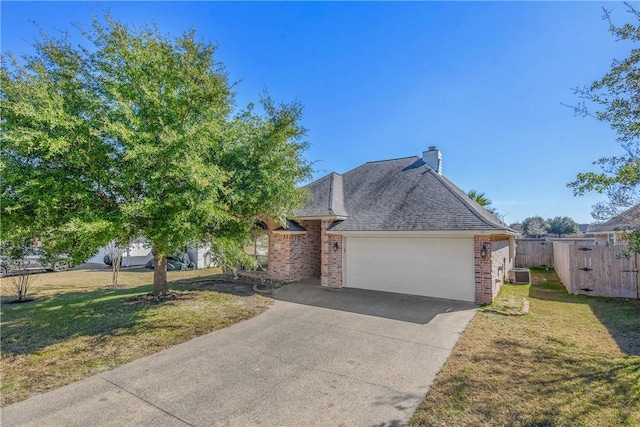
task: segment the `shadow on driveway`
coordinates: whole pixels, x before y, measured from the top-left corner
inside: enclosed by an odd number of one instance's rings
[[[274,299],[294,303],[384,318],[419,324],[428,324],[437,314],[468,310],[477,308],[476,304],[468,302],[369,290],[349,288],[333,288],[321,287],[318,278],[294,283],[285,286],[277,290],[274,295]]]

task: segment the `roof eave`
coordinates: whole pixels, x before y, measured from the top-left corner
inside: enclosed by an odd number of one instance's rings
[[[319,215],[315,216],[296,216],[295,219],[298,220],[317,220],[330,221],[345,220],[349,217],[346,216],[338,215]]]
[[[278,235],[303,235],[307,234],[307,231],[295,231],[283,229],[275,229],[277,230],[273,230],[272,233]]]
[[[400,236],[434,236],[438,235],[463,236],[488,235],[518,236],[519,233],[506,230],[501,230],[497,229],[495,230],[328,230],[327,234],[343,235],[347,236],[351,235],[356,236],[372,235],[387,236],[395,235]]]

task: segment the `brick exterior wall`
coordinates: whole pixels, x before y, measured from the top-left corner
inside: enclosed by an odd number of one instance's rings
[[[290,277],[291,265],[290,261],[291,249],[291,236],[287,235],[273,234],[271,227],[268,232],[269,245],[268,246],[268,262],[267,271],[269,276],[277,280],[290,281]]]
[[[269,277],[288,282],[315,277],[320,277],[320,221],[301,221],[300,225],[307,230],[307,234],[283,234],[273,233],[273,229],[278,228],[276,224],[270,225],[268,233],[269,241],[268,266],[267,268]]]
[[[294,235],[292,240],[290,261],[292,265],[292,280],[300,280],[315,277],[320,277],[321,272],[320,259],[321,255],[320,240],[320,220],[316,221],[301,221],[298,223],[308,231],[305,235]]]
[[[301,221],[300,225],[306,229],[307,233],[303,235],[279,234],[273,233],[274,226],[268,229],[269,242],[268,275],[273,278],[289,282],[320,276],[321,285],[329,287],[342,287],[343,247],[343,238],[339,235],[330,235],[325,232],[332,221],[317,221]],[[509,257],[509,238],[504,236],[476,235],[474,239],[474,264],[475,300],[479,303],[491,303],[499,291],[506,278],[507,273],[513,266],[514,260]],[[484,244],[487,249],[487,254],[484,258],[479,254]],[[337,250],[334,250],[334,243],[337,243]]]
[[[321,285],[331,287],[343,287],[342,276],[342,257],[343,251],[342,240],[342,236],[338,235],[329,235],[325,232],[332,221],[322,221],[321,226],[321,277]],[[334,243],[337,243],[337,250],[334,250]]]
[[[507,272],[512,268],[514,260],[510,258],[509,249],[509,240],[508,236],[490,236],[480,235],[474,237],[475,288],[475,298],[477,303],[491,303],[497,295],[501,287],[505,280]],[[484,244],[487,250],[487,254],[484,258],[479,254]]]
[[[492,245],[491,258],[492,270],[493,292],[493,297],[496,297],[503,283],[508,279],[507,275],[509,270],[513,269],[514,263],[514,259],[510,259],[509,242],[508,236],[492,236]]]

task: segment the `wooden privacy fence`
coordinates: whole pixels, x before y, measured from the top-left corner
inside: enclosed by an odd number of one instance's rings
[[[545,239],[529,238],[523,239],[516,239],[516,252],[515,265],[518,267],[523,267],[527,268],[534,267],[543,267],[554,268],[553,250],[553,245]]]
[[[622,254],[629,248],[625,245],[614,246],[592,245],[574,245],[556,241],[552,243],[553,248],[554,268],[559,277],[569,293],[630,298],[640,298],[640,255],[632,253],[628,258]]]
[[[525,238],[521,239],[516,239],[516,257],[515,266],[527,268],[538,267],[554,268],[554,261],[553,242],[559,241],[567,244],[578,245],[594,245],[596,241],[592,238],[565,238],[561,239],[555,238]]]

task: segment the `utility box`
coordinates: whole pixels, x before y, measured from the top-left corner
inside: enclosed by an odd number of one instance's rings
[[[531,283],[530,270],[526,268],[514,268],[509,271],[509,279],[511,283],[518,284],[527,284]]]

